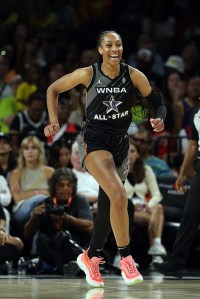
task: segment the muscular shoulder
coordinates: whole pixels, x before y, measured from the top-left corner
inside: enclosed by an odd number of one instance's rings
[[[151,93],[152,88],[147,78],[142,72],[137,69],[130,66],[128,66],[131,79],[135,87],[140,91],[142,95],[146,97],[147,96]]]
[[[90,67],[80,68],[78,69],[73,72],[75,76],[79,76],[77,77],[81,78],[81,83],[86,87],[88,86],[92,78],[93,72],[92,66],[88,66]]]

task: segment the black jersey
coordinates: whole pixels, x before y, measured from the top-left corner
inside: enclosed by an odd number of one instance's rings
[[[15,116],[15,117],[10,127],[11,132],[18,132],[20,135],[20,143],[25,137],[30,136],[34,136],[38,137],[40,141],[45,142],[46,142],[46,138],[43,132],[44,131],[44,127],[48,124],[48,116],[45,110],[44,113],[43,111],[41,118],[37,123],[35,122],[31,119],[27,110],[24,111],[20,112]]]
[[[103,133],[118,134],[126,134],[131,122],[132,118],[131,107],[133,102],[134,96],[134,87],[132,81],[130,77],[128,65],[120,62],[120,73],[116,78],[112,79],[102,73],[99,65],[96,62],[93,66],[93,76],[90,84],[87,89],[86,119],[87,123],[87,128],[92,130],[99,134]]]

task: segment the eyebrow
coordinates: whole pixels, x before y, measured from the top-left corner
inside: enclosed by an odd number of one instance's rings
[[[111,40],[104,40],[104,42],[114,42]],[[117,40],[113,41],[115,42],[121,42],[121,40],[119,39]]]

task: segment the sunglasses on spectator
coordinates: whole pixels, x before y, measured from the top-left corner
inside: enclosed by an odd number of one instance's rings
[[[150,141],[148,141],[143,138],[138,138],[134,137],[133,140],[136,142],[144,143],[148,144],[152,142]]]

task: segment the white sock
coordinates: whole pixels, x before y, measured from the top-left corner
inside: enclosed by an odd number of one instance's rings
[[[153,240],[153,244],[161,244],[161,238],[157,237]]]

